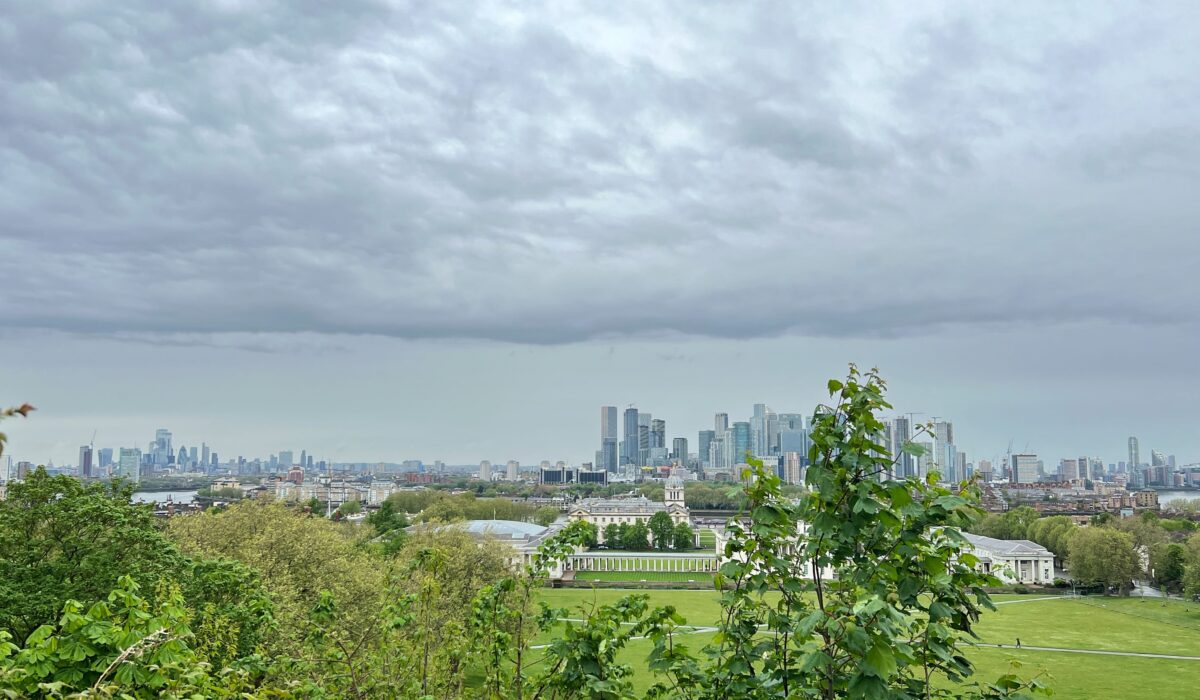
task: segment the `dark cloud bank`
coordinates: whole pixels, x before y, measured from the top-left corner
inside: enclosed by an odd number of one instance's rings
[[[779,335],[891,336],[973,324],[1091,322],[1194,325],[1198,319],[1197,236],[1199,14],[1190,4],[1031,6],[1026,10],[865,5],[802,11],[793,4],[683,4],[572,6],[559,3],[201,2],[14,3],[0,13],[0,318],[5,326],[169,338],[177,334],[366,333],[408,338],[461,337],[547,343],[662,332],[719,337]]]

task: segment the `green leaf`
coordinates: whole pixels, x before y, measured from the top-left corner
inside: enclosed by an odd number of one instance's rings
[[[890,677],[896,671],[896,663],[891,647],[880,641],[876,641],[867,654],[863,661],[862,666],[863,671],[882,679]]]

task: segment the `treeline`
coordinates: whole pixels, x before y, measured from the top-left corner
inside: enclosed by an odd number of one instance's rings
[[[604,546],[609,549],[635,551],[647,551],[651,549],[685,551],[695,549],[695,532],[687,522],[674,523],[668,513],[660,511],[649,518],[648,522],[622,523],[610,523],[603,528]]]
[[[417,522],[451,522],[459,520],[477,520],[492,519],[536,522],[542,525],[549,525],[560,515],[560,510],[548,506],[538,507],[504,498],[479,498],[472,492],[454,495],[440,490],[423,489],[392,493],[386,501],[395,509],[413,516]]]
[[[1200,539],[1195,522],[1184,518],[1163,518],[1149,510],[1132,517],[1120,518],[1106,513],[1093,517],[1086,527],[1077,526],[1068,516],[1041,517],[1035,509],[1023,506],[1000,514],[989,514],[969,528],[973,533],[1003,539],[1027,539],[1046,547],[1064,564],[1071,579],[1087,586],[1102,586],[1127,593],[1133,580],[1142,579],[1173,593],[1182,593],[1190,597],[1200,597]]]

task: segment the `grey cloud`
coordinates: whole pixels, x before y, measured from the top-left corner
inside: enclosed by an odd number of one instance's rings
[[[538,344],[660,333],[722,337],[798,334],[840,337],[905,336],[950,326],[1087,320],[1196,325],[1194,267],[1200,251],[1188,223],[1196,218],[1195,171],[1179,153],[1193,153],[1198,95],[1180,93],[1198,67],[1195,12],[1128,19],[1117,10],[999,15],[963,6],[947,12],[906,4],[884,9],[808,12],[787,6],[664,4],[594,13],[554,5],[380,3],[26,4],[0,17],[0,275],[13,282],[0,297],[0,325],[163,339],[305,333],[496,339]],[[1128,273],[1131,264],[1179,281],[1175,290]],[[1131,79],[1130,65],[1153,80]]]

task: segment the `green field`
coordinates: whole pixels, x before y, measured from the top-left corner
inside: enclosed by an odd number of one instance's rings
[[[1000,595],[994,597],[998,610],[986,613],[977,628],[982,643],[1004,646],[967,649],[967,654],[977,665],[979,680],[993,679],[1010,670],[1012,660],[1021,663],[1018,673],[1025,677],[1046,673],[1056,700],[1089,700],[1096,698],[1147,700],[1200,697],[1200,604],[1133,598],[1043,598],[1038,596]],[[714,625],[720,614],[717,593],[711,591],[653,590],[635,592],[649,596],[653,605],[674,605],[692,626]],[[553,606],[577,609],[581,605],[610,603],[634,591],[577,588],[544,590],[541,597]],[[646,640],[633,640],[623,656],[634,668],[635,683],[642,689],[654,682],[643,661],[653,646]],[[1037,650],[1029,647],[1190,656],[1197,659],[1175,659]],[[686,643],[696,652],[711,638],[711,633],[698,633]],[[1019,636],[1023,649],[1013,648]]]
[[[698,531],[698,537],[701,549],[711,549],[715,548],[715,543],[716,537],[714,531],[708,528],[703,528]]]
[[[667,572],[576,572],[575,580],[586,581],[659,581],[677,582],[698,581],[706,581],[711,582],[713,575],[709,573]]]

